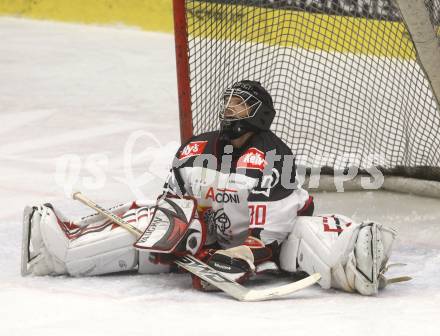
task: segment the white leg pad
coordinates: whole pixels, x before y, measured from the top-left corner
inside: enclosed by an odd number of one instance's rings
[[[69,274],[73,276],[88,276],[112,273],[135,269],[137,265],[137,253],[133,247],[129,246],[114,250],[87,257],[85,256],[81,258],[68,261],[66,261],[66,267]],[[87,253],[87,250],[83,251]]]
[[[301,240],[299,247],[298,254],[298,258],[297,262],[300,270],[304,271],[309,274],[312,274],[317,272],[321,274],[321,279],[318,283],[324,288],[331,288],[331,270],[329,266],[315,253],[313,249],[305,240]]]
[[[134,269],[137,265],[137,252],[132,245],[135,240],[134,236],[124,229],[119,227],[111,230],[105,230],[100,232],[90,233],[71,241],[66,252],[64,261],[66,265],[67,270],[70,275],[80,276],[106,274]]]
[[[59,227],[56,216],[51,208],[44,206],[39,206],[34,212],[29,224],[30,226],[31,237],[30,242],[32,253],[34,257],[30,263],[29,267],[29,271],[35,275],[60,274],[64,274],[67,272],[64,261],[66,252],[68,247],[69,241]]]
[[[36,207],[26,207],[23,226],[24,235],[23,240],[22,263],[22,274],[47,275],[57,275],[68,274],[74,276],[89,276],[137,269],[141,273],[161,273],[170,271],[170,265],[155,264],[151,261],[149,251],[139,251],[132,246],[136,239],[131,233],[120,227],[114,227],[103,217],[95,214],[84,218],[76,222],[71,222],[59,213],[55,213],[51,207],[45,205]],[[121,214],[120,210],[125,210],[124,218],[140,229],[145,229],[149,222],[148,209],[149,203],[145,207],[137,208],[127,211],[128,205],[113,207],[114,212]]]
[[[318,283],[324,288],[330,288],[331,282],[331,270],[330,265],[331,245],[332,241],[326,241],[323,234],[321,233],[322,221],[322,217],[303,217],[299,216],[296,221],[293,232],[289,235],[286,241],[282,244],[280,254],[280,265],[282,269],[289,272],[304,271],[310,274],[317,272],[321,273],[321,279]]]
[[[281,247],[279,260],[281,269],[288,272],[294,272],[298,271],[297,266],[297,259],[300,241],[300,239],[294,234],[292,232],[282,244]]]
[[[67,235],[65,226],[60,222],[55,213],[50,207],[39,206],[33,213],[30,223],[30,242],[29,247],[31,260],[28,264],[28,272],[37,275],[50,275],[69,274],[75,276],[103,274],[133,269],[137,268],[138,254],[132,245],[136,238],[124,229],[118,227],[112,229],[111,225],[104,225],[105,219],[95,223],[91,223],[86,227],[91,227],[91,231],[76,235]]]
[[[384,269],[390,255],[392,243],[396,235],[394,231],[380,224],[369,222],[359,224],[342,215],[335,216],[309,217],[298,217],[293,231],[282,245],[280,253],[280,265],[282,269],[289,272],[304,271],[310,274],[319,272],[322,278],[319,283],[323,288],[336,288],[351,292],[356,291],[365,295],[377,294],[379,284],[378,281],[380,272]]]

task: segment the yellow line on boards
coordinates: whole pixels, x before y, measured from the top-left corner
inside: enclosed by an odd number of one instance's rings
[[[412,42],[403,23],[391,21],[369,19],[354,17],[312,13],[287,9],[278,9],[233,5],[228,5],[217,3],[208,3],[201,1],[194,1],[188,9],[188,18],[189,34],[194,37],[203,37],[255,43],[262,43],[275,46],[296,47],[308,50],[347,53],[409,59],[416,59],[416,53]]]
[[[0,15],[16,15],[30,18],[70,22],[86,23],[93,24],[124,24],[128,26],[135,26],[150,31],[173,32],[172,0],[0,0]]]

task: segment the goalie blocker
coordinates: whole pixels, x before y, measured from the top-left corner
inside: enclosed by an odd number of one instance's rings
[[[182,256],[188,253],[200,257],[212,267],[232,279],[243,281],[260,272],[283,270],[289,272],[305,271],[310,274],[319,272],[322,277],[319,283],[323,288],[335,288],[367,295],[376,294],[387,282],[383,274],[390,254],[393,241],[396,235],[395,231],[380,224],[370,222],[356,223],[341,215],[306,217],[298,217],[293,230],[277,252],[271,254],[259,240],[251,237],[241,245],[225,250],[205,249],[204,245],[209,232],[196,217],[194,200],[164,199],[157,206],[157,201],[137,202],[116,206],[110,211],[144,232],[138,240],[130,233],[97,214],[81,218],[77,221],[71,221],[47,204],[25,208],[23,233],[22,274],[89,276],[131,270],[136,270],[141,273],[158,273],[172,271],[170,263],[174,255]],[[192,281],[197,289],[212,289],[198,279]],[[279,259],[272,257],[279,253]]]

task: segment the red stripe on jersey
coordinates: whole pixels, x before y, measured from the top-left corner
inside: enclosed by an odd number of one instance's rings
[[[224,188],[225,189],[222,189],[218,188],[217,190],[221,192],[237,192],[237,190]]]

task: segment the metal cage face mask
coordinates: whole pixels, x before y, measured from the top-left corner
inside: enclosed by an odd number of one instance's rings
[[[247,92],[240,89],[228,89],[224,92],[222,101],[220,105],[219,118],[222,121],[226,119],[231,121],[236,120],[246,119],[254,117],[257,112],[260,108],[262,104],[260,100],[251,94]],[[236,97],[240,99],[240,103],[234,103],[233,97]],[[246,115],[239,115],[247,109]]]

